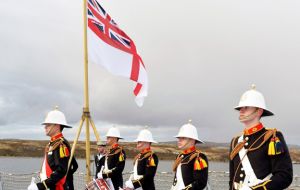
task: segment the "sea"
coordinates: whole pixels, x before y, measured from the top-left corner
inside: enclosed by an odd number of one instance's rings
[[[26,190],[29,183],[30,183],[31,177],[37,177],[43,161],[43,158],[17,157],[0,157],[0,190]],[[211,190],[221,190],[228,189],[228,184],[229,174],[228,172],[229,168],[229,164],[226,162],[209,162],[209,182]],[[155,179],[156,189],[159,190],[165,190],[170,189],[173,179],[174,175],[172,171],[173,160],[160,160],[159,162],[157,171]],[[74,175],[74,183],[75,189],[85,189],[85,179],[86,167],[85,169],[86,161],[83,159],[77,159],[79,167],[77,172]],[[294,174],[294,180],[292,185],[287,190],[300,190],[300,164],[293,164]],[[133,160],[127,158],[125,168],[123,172],[124,179],[128,179],[130,175],[133,168]],[[91,175],[94,176],[95,174],[95,165],[93,161],[91,161]]]

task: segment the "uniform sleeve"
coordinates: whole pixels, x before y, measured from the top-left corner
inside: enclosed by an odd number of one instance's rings
[[[274,155],[270,155],[269,154],[271,163],[272,171],[272,175],[271,179],[263,183],[256,186],[252,187],[252,189],[258,189],[256,190],[264,189],[281,190],[287,188],[292,182],[293,176],[293,172],[292,163],[287,145],[281,132],[277,132],[276,135],[278,137],[282,147],[281,152],[282,153]]]
[[[233,160],[230,160],[230,155],[232,151],[233,144],[235,140],[235,139],[234,137],[231,141],[230,145],[229,158],[229,189],[233,189],[232,188],[234,173],[234,167]]]
[[[78,164],[74,156],[72,159],[71,165],[69,169],[69,172],[68,173],[72,174],[72,175],[76,172],[78,168]]]
[[[141,179],[137,180],[133,180],[132,182],[135,189],[136,189],[142,186],[145,182],[146,181],[153,181],[155,176],[159,160],[156,154],[151,154],[153,155],[148,158],[145,159],[147,159],[147,163],[145,171],[145,173]]]
[[[55,168],[49,178],[48,178],[44,181],[40,183],[37,183],[38,189],[40,190],[44,190],[46,189],[45,184],[48,188],[52,187],[55,187],[56,183],[60,180],[66,175],[68,164],[69,159],[69,155],[65,155],[65,156],[61,158],[60,153],[60,149],[59,147],[54,150],[53,149],[54,163],[54,168]]]
[[[198,159],[200,165],[200,169],[196,168],[194,168],[193,175],[194,181],[193,183],[188,186],[192,187],[187,189],[196,190],[200,190],[204,189],[207,185],[208,177],[208,161],[207,157],[203,154],[201,154],[199,158],[195,158]],[[201,160],[202,159],[204,160]]]

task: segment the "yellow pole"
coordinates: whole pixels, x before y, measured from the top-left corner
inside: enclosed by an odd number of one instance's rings
[[[93,118],[90,118],[90,122],[92,127],[94,131],[94,132],[97,142],[101,140],[100,139],[99,133],[98,133],[94,123],[92,119]]]
[[[87,0],[83,0],[84,6],[83,4],[84,10],[83,9],[84,25],[84,80],[84,99],[85,97],[84,106],[84,111],[90,112],[89,111],[89,103],[88,86],[88,58],[87,41]]]
[[[83,116],[85,117],[86,121],[85,120],[86,124],[86,180],[87,184],[91,179],[90,166],[90,136],[89,125],[90,121],[89,120],[90,116],[89,111],[89,104],[88,85],[88,59],[87,40],[87,0],[83,0],[83,7],[84,31],[84,101]]]
[[[83,116],[80,122],[79,129],[78,129],[76,137],[72,145],[71,154],[68,164],[68,171],[72,160],[72,158],[73,158],[77,143],[78,142],[79,136],[81,132],[82,128],[85,118]]]
[[[86,182],[87,182],[91,181],[91,177],[90,164],[90,134],[89,127],[90,121],[89,123],[89,118],[86,118]]]

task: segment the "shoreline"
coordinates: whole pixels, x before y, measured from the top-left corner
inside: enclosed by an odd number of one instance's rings
[[[47,140],[27,140],[9,139],[2,140],[0,138],[0,157],[43,157],[45,147],[49,141]],[[207,143],[195,146],[206,155],[210,161],[224,162],[228,162],[229,148],[226,144],[218,143]],[[169,143],[153,144],[152,149],[157,155],[161,160],[174,160],[179,152],[176,143],[172,142]],[[127,158],[133,158],[139,153],[136,149],[136,143],[128,142],[120,142],[119,144],[122,146],[126,153]],[[78,141],[76,147],[75,154],[76,158],[85,158],[85,141]],[[293,163],[294,164],[300,164],[300,148],[290,147],[289,150]],[[96,154],[96,142],[91,140],[91,155]],[[74,143],[71,140],[70,144]]]

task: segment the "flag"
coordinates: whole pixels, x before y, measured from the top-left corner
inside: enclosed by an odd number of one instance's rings
[[[141,58],[138,54],[134,43],[118,26],[116,23],[107,13],[96,0],[87,0],[87,32],[88,54],[88,59],[93,62],[101,65],[111,73],[115,75],[122,76],[128,78],[136,83],[135,88],[133,92],[136,98],[135,99],[137,105],[141,107],[143,104],[144,99],[147,95],[148,85],[148,79],[144,64]]]

